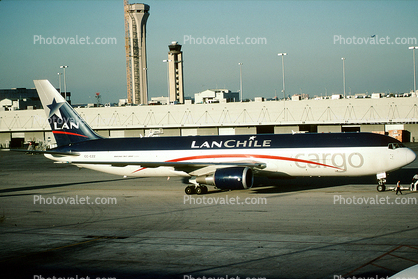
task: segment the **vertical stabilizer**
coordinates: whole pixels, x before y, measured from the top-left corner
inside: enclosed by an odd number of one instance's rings
[[[79,142],[101,138],[91,129],[77,113],[65,100],[57,90],[52,85],[48,80],[34,80],[35,86],[43,106],[47,117],[58,146],[63,146]]]

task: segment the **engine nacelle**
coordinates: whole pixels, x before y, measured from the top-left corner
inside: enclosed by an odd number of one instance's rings
[[[217,169],[213,175],[209,176],[201,176],[196,178],[197,183],[216,186],[217,188],[227,190],[244,189],[248,189],[252,187],[254,179],[252,169],[248,167],[230,167],[228,168],[223,168]]]

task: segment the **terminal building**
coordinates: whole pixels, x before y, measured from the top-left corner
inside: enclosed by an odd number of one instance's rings
[[[160,136],[218,135],[239,134],[252,134],[273,133],[277,134],[306,132],[317,133],[342,132],[371,132],[391,135],[405,142],[418,142],[418,99],[417,94],[413,93],[402,97],[374,95],[374,98],[362,98],[294,99],[266,101],[262,98],[257,98],[250,102],[206,102],[193,104],[189,102],[175,105],[154,105],[86,108],[75,108],[82,118],[100,135],[104,137],[137,137],[149,135],[158,131]],[[41,144],[53,146],[55,141],[43,110],[30,110],[0,111],[0,144],[4,147],[10,146],[10,142],[19,140],[23,142],[34,141]]]
[[[16,88],[10,89],[0,89],[0,110],[17,110],[34,109],[38,109],[43,107],[41,103],[38,95],[36,89]]]
[[[230,90],[226,89],[209,89],[202,92],[194,94],[195,102],[196,104],[211,103],[216,103],[235,102],[239,102],[239,93],[237,92],[231,92]]]
[[[41,109],[43,108],[39,97],[37,92],[35,88],[30,89],[24,88],[13,88],[11,89],[0,89],[0,111],[32,110]],[[71,92],[62,93],[61,94],[68,103],[71,104]],[[59,92],[60,92],[60,89],[55,89]]]

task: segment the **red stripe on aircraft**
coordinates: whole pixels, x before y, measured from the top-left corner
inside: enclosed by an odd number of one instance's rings
[[[218,154],[214,155],[206,155],[192,156],[175,159],[169,160],[165,162],[178,162],[194,160],[205,159],[228,158],[247,158],[251,159],[254,158],[263,159],[280,160],[297,162],[302,163],[312,164],[325,167],[333,168],[339,170],[345,170],[338,167],[317,162],[300,159],[287,157],[267,155],[259,155],[239,154]],[[146,168],[142,168],[135,171],[133,172],[137,172],[142,170]]]
[[[64,134],[83,137],[89,138],[87,136],[75,133],[60,131],[51,131],[55,134]]]

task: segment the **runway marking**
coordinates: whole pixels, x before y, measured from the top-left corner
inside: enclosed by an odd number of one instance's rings
[[[393,270],[387,267],[384,267],[379,265],[375,263],[376,261],[382,259],[383,257],[390,256],[395,257],[408,261],[415,263],[418,263],[418,261],[413,260],[411,259],[403,258],[403,257],[392,254],[392,253],[401,248],[405,247],[413,249],[418,249],[417,247],[406,245],[400,245],[389,251],[364,264],[357,268],[341,276],[345,277],[351,275],[355,272],[369,265],[372,265],[389,271],[396,272],[396,270]]]
[[[273,255],[261,258],[243,261],[236,263],[227,264],[219,266],[215,266],[208,268],[190,271],[192,273],[196,273],[216,269],[234,266],[241,265],[248,263],[253,263],[259,261],[266,260],[270,260],[279,257],[301,253],[318,249],[324,249],[340,245],[356,245],[356,243],[352,243],[348,242],[344,243],[331,243],[317,242],[323,244],[327,244],[319,247],[312,247],[304,249],[297,251],[287,253],[278,255]],[[382,255],[369,262],[354,270],[342,276],[345,277],[351,273],[356,271],[365,266],[373,262],[374,261],[383,257],[402,247],[407,247],[411,248],[418,249],[418,248],[410,247],[406,245],[401,245]],[[373,245],[383,245],[381,244],[370,244]],[[364,244],[357,243],[360,245],[366,245]],[[288,242],[286,241],[279,241],[282,242]],[[287,241],[290,242],[295,242],[293,241]],[[298,242],[300,241],[295,241]],[[305,242],[308,243],[310,242]]]
[[[372,265],[376,267],[388,270],[394,272],[395,272],[397,271],[386,267],[383,267],[383,266],[372,263],[369,265]]]
[[[391,256],[405,260],[411,261],[417,263],[418,265],[418,261],[417,261],[410,259],[405,258],[397,255],[392,255],[391,253]],[[409,248],[417,249],[418,248],[410,247]]]

